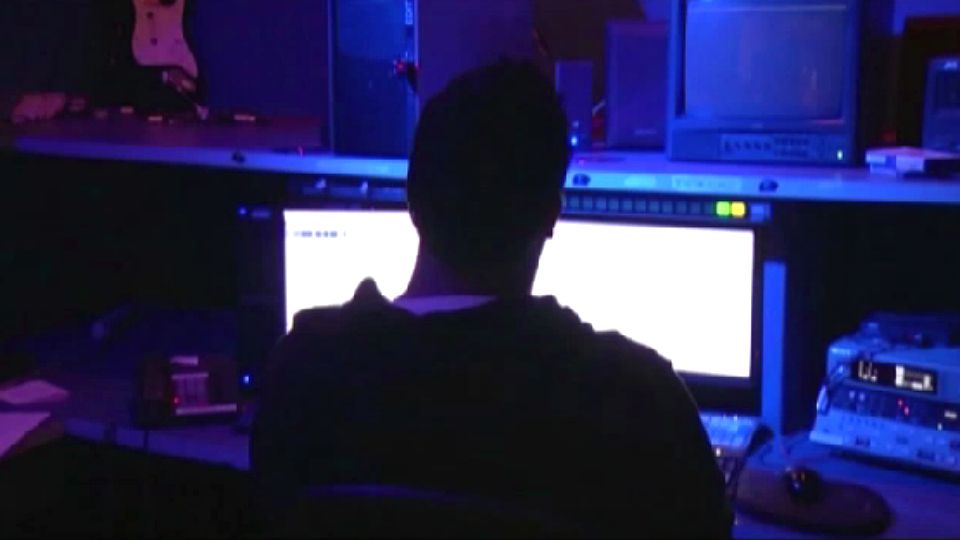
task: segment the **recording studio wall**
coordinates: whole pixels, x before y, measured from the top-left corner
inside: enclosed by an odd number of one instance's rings
[[[245,109],[261,115],[312,117],[325,123],[327,115],[328,78],[327,59],[328,49],[327,0],[194,0],[193,15],[190,25],[199,62],[207,77],[206,90],[212,108]]]

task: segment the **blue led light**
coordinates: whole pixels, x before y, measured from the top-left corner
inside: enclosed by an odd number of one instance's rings
[[[578,136],[576,135],[571,135],[570,140],[570,145],[574,147],[578,146],[579,140]]]
[[[243,216],[245,216],[247,213],[247,208],[245,207],[239,207],[238,210],[238,215]]]
[[[248,374],[244,374],[241,379],[243,384],[245,385],[249,385],[251,381],[251,376]]]

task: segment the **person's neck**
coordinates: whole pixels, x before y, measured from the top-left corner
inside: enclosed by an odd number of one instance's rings
[[[525,269],[520,265],[489,267],[481,268],[468,272],[459,271],[421,248],[418,252],[417,260],[407,289],[402,297],[449,296],[480,296],[509,297],[526,296],[530,294],[534,272]]]

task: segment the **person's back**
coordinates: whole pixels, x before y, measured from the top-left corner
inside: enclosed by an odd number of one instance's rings
[[[279,516],[306,486],[338,484],[384,484],[439,490],[539,509],[583,526],[583,535],[729,536],[732,522],[718,471],[692,399],[668,363],[652,351],[617,334],[598,334],[553,299],[529,296],[539,254],[559,214],[559,191],[570,155],[566,137],[566,121],[551,85],[529,65],[506,62],[463,75],[426,106],[419,124],[407,182],[411,216],[422,240],[407,293],[391,302],[381,296],[372,282],[365,282],[347,305],[300,312],[273,354],[252,439],[251,465],[265,513]]]
[[[596,533],[712,536],[729,534],[729,517],[723,499],[722,484],[700,426],[689,421],[697,416],[690,399],[668,363],[653,352],[614,334],[597,334],[550,298],[501,300],[468,309],[415,316],[369,290],[343,308],[314,310],[299,314],[292,332],[279,346],[255,434],[254,463],[262,466],[259,488],[278,505],[304,486],[330,484],[382,484],[420,487],[484,497],[549,510]]]

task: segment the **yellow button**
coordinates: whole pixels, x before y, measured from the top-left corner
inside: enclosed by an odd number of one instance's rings
[[[731,203],[730,209],[732,217],[741,218],[746,215],[746,206],[744,202],[740,201],[736,201]]]

